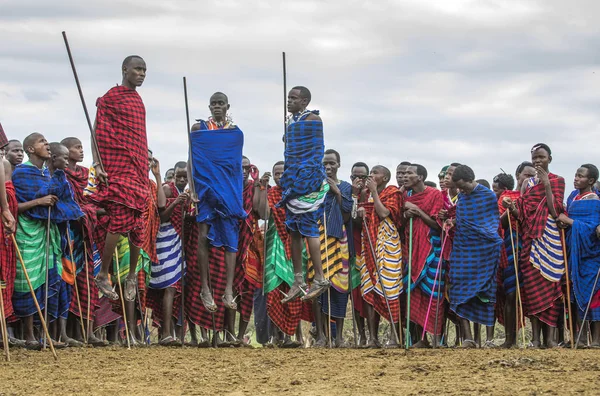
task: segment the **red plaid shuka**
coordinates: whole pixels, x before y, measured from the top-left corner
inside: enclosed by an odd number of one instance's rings
[[[431,252],[430,233],[430,227],[420,218],[413,218],[412,258],[411,273],[413,282],[417,280],[424,268],[427,258]],[[444,202],[442,194],[439,190],[431,187],[427,187],[423,192],[409,196],[405,191],[403,197],[403,201],[413,203],[428,215],[435,220],[437,219],[439,212],[444,206]],[[408,248],[408,244],[410,233],[409,227],[405,226],[404,229],[406,243],[403,246],[403,256],[407,261],[409,256]]]
[[[413,283],[417,281],[424,269],[427,259],[431,252],[432,247],[430,240],[430,227],[420,218],[413,218],[412,250],[411,277]],[[436,221],[439,213],[444,206],[444,199],[442,193],[438,190],[427,186],[424,191],[410,196],[405,191],[402,199],[406,202],[410,202],[416,205],[428,215]],[[424,326],[428,311],[433,312],[443,312],[444,308],[444,299],[434,299],[431,307],[429,307],[430,295],[425,294],[421,288],[415,287],[411,292],[411,320],[417,323],[421,326]],[[444,315],[438,315],[438,323],[435,323],[435,315],[430,314],[426,330],[433,334],[438,334],[443,327]],[[404,230],[404,235],[406,243],[402,246],[404,263],[407,264],[409,256],[410,227],[405,225]]]
[[[290,288],[284,281],[282,284],[267,294],[267,312],[269,317],[277,327],[287,335],[294,335],[298,325],[302,319],[303,307],[303,302],[299,299],[293,301],[283,305],[281,301],[284,297],[282,292],[287,294]],[[285,208],[281,207],[276,207],[276,204],[281,201],[282,189],[278,186],[273,186],[267,192],[267,199],[271,214],[279,237],[284,244],[286,259],[291,259],[291,239],[288,231],[285,225]]]
[[[201,300],[201,280],[197,252],[198,248],[199,228],[194,216],[186,219],[185,239],[186,263],[187,265],[185,279],[186,288],[185,305],[186,315],[189,321],[203,328],[212,329],[213,325],[212,319],[214,315],[216,331],[223,331],[224,327],[224,322],[225,308],[221,299],[224,293],[226,284],[225,257],[225,252],[222,247],[218,248],[209,245],[209,282],[215,303],[217,306],[217,312],[211,313],[206,310]],[[242,282],[244,278],[244,273],[240,265],[236,270],[236,276],[234,280],[234,288]]]
[[[246,219],[241,222],[239,238],[237,258],[238,266],[244,273],[244,278],[237,288],[240,295],[238,302],[238,310],[243,321],[249,322],[252,312],[254,291],[262,286],[263,260],[262,261],[263,240],[258,227],[258,217],[253,209],[254,190],[255,191],[253,182],[247,181],[243,191],[243,205],[247,215]]]
[[[155,263],[159,261],[158,260],[156,249],[156,240],[160,224],[160,220],[158,212],[157,193],[157,186],[155,182],[149,179],[149,192],[147,196],[147,204],[142,215],[143,222],[145,229],[143,243],[141,247],[148,255],[151,261]]]
[[[368,232],[370,236],[370,240],[373,244],[373,248],[376,249],[379,225],[381,221],[374,207],[373,201],[358,204],[365,208],[365,218],[367,225],[367,230],[363,226],[362,249],[362,254],[373,285],[378,284],[378,274],[374,257],[369,244],[369,240],[365,233]],[[400,197],[398,188],[394,186],[387,186],[379,195],[381,202],[390,212],[389,216],[397,228],[401,217]],[[389,317],[385,298],[374,291],[364,295],[363,297],[366,302],[373,306],[378,313],[385,318]],[[399,297],[398,299],[389,300],[389,303],[393,321],[398,324],[400,313]]]
[[[81,227],[74,227],[74,232],[83,232],[84,240],[88,252],[87,263],[87,273],[85,270],[85,264],[83,270],[78,273],[76,278],[79,294],[82,312],[84,318],[88,318],[88,299],[90,307],[89,317],[93,320],[96,309],[99,305],[99,293],[95,283],[93,273],[94,269],[93,256],[93,231],[97,222],[96,207],[91,203],[87,199],[83,192],[88,182],[89,169],[78,165],[76,165],[75,171],[68,168],[64,170],[71,187],[75,199],[85,215],[80,221]],[[69,311],[78,317],[80,314],[74,287],[73,290],[70,307]]]
[[[2,290],[3,303],[5,316],[9,323],[17,320],[13,310],[12,299],[14,288],[14,282],[16,275],[16,252],[11,238],[5,232],[3,223],[0,221],[0,279],[6,283],[6,288]],[[6,181],[5,186],[8,204],[11,213],[16,221],[18,217],[18,203],[16,197],[16,193],[12,181]]]
[[[124,86],[117,86],[112,88],[102,97],[97,100],[96,131],[96,138],[99,152],[105,171],[108,175],[108,185],[100,184],[97,192],[91,195],[91,199],[100,204],[107,202],[114,202],[131,208],[140,212],[144,211],[147,200],[149,178],[148,151],[148,145],[146,131],[145,108],[141,98],[136,91]]]
[[[523,280],[520,286],[524,312],[526,316],[534,316],[548,325],[555,327],[561,314],[559,300],[562,296],[561,282],[552,282],[543,277],[540,270],[536,269],[530,261],[531,246],[534,239],[541,237],[544,231],[549,212],[546,201],[545,189],[542,183],[538,184],[528,189],[516,202],[519,212],[519,229],[522,240],[522,248],[520,252],[519,265]],[[565,182],[563,178],[550,173],[549,178],[554,200],[554,206],[557,213],[563,213],[563,205]]]
[[[163,322],[162,305],[162,299],[164,294],[164,290],[160,290],[148,288],[147,297],[147,305],[152,311],[153,321],[155,324],[159,324]],[[169,220],[182,241],[185,251],[187,248],[185,245],[184,236],[182,232],[184,227],[182,205],[176,205]],[[180,280],[171,287],[175,288],[175,295],[173,301],[172,317],[178,318],[181,310],[181,297],[182,285]],[[171,190],[171,197],[166,199],[166,207],[169,207],[176,199],[179,195],[179,191],[173,182],[170,182],[165,185]],[[188,258],[186,254],[186,262]]]

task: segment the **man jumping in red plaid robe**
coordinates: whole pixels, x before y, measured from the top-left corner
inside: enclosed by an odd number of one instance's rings
[[[98,191],[91,196],[91,200],[106,211],[109,218],[109,222],[102,252],[102,267],[96,278],[96,283],[101,292],[114,301],[119,297],[112,289],[108,277],[108,273],[119,237],[124,234],[128,237],[130,246],[130,270],[125,282],[124,298],[129,301],[135,300],[137,280],[136,267],[141,247],[144,242],[144,228],[142,215],[147,201],[149,177],[148,149],[145,120],[145,107],[136,89],[143,84],[146,72],[146,64],[140,56],[129,56],[122,62],[122,84],[111,89],[97,101],[97,112],[95,130],[96,140],[98,147],[93,147],[94,166],[99,182]]]

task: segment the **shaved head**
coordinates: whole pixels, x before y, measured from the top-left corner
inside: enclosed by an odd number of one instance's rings
[[[23,148],[27,153],[28,148],[32,147],[36,142],[38,139],[45,137],[40,133],[34,132],[26,137],[23,141]]]

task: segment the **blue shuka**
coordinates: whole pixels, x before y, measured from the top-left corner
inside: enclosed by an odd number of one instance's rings
[[[497,200],[493,192],[481,185],[477,185],[475,189],[469,194],[461,193],[458,199],[456,217],[456,230],[450,262],[450,286],[449,291],[450,307],[459,317],[484,325],[491,326],[495,323],[494,310],[497,284],[495,279],[499,262],[502,239],[498,236],[499,216]]]
[[[17,199],[19,203],[26,202],[49,195],[54,195],[58,197],[58,202],[51,208],[51,222],[58,223],[78,219],[84,216],[79,206],[75,201],[70,184],[66,178],[65,172],[57,169],[51,177],[47,168],[39,169],[30,162],[26,162],[16,167],[12,176],[13,183],[15,187]],[[39,206],[30,209],[25,213],[32,218],[40,220],[47,220],[48,214],[48,207]]]
[[[600,223],[600,200],[584,200],[570,201],[567,208],[568,215],[574,222],[568,234],[567,243],[569,258],[569,267],[573,284],[573,290],[581,318],[583,318],[584,313],[591,296],[595,295],[600,289],[600,281],[593,290],[595,278],[600,268],[600,241],[596,236],[596,228]],[[600,321],[600,308],[591,308],[586,316],[586,320]]]
[[[239,221],[246,218],[246,213],[243,207],[242,197],[243,183],[242,160],[242,152],[244,140],[243,132],[236,126],[226,129],[211,130],[207,128],[206,122],[200,121],[200,130],[191,132],[192,172],[195,190],[199,201],[197,205],[198,213],[196,218],[197,222],[206,223],[210,226],[208,238],[213,246],[218,247],[223,246],[227,251],[237,252],[239,233]]]
[[[322,163],[324,152],[323,122],[319,121],[304,121],[305,117],[287,126],[285,137],[285,169],[280,181],[280,185],[283,191],[281,201],[276,205],[280,207],[285,205],[286,211],[286,226],[293,231],[297,231],[307,237],[319,237],[319,230],[318,221],[323,217],[323,206],[329,187],[326,181],[326,173]]]

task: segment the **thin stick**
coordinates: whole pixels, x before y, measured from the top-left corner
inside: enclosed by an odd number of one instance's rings
[[[191,129],[189,111],[188,97],[187,88],[187,81],[186,77],[183,77],[184,96],[186,115],[187,130],[188,142],[188,169],[192,170],[192,154]],[[188,180],[189,188],[192,193],[195,193],[195,187],[193,175],[193,171],[191,171],[189,175]]]
[[[53,342],[50,336],[46,325],[46,321],[44,320],[44,316],[40,307],[34,290],[31,282],[19,248],[15,238],[14,234],[10,234],[12,239],[25,277],[29,287],[35,305],[44,331],[45,336],[48,340],[49,346],[53,355],[56,361],[58,357],[54,348]]]
[[[570,281],[568,263],[568,259],[567,255],[566,246],[565,234],[564,229],[561,229],[562,250],[563,250],[565,269],[566,281],[567,297],[569,330],[570,334],[571,346],[572,350],[575,346],[573,340],[573,317],[571,305]]]
[[[380,272],[380,268],[377,264],[377,256],[374,248],[366,221],[366,220],[363,216],[363,230],[366,232],[370,248],[373,258],[378,279],[386,305],[390,318],[390,322],[393,336],[395,337],[395,341],[399,342],[399,336],[396,332],[396,329],[387,294],[384,287],[383,282],[383,278]]]
[[[596,288],[600,275],[600,267],[595,278],[594,284],[592,288],[589,300],[581,322],[582,324],[578,333],[577,340],[575,344],[575,349],[577,349],[585,324],[586,318],[590,308],[593,296],[594,296]]]
[[[352,267],[350,267],[348,275],[349,279],[348,281],[349,285],[349,290],[351,306],[351,312],[353,328],[354,343],[354,347],[358,349],[358,336],[356,319],[355,315],[354,302],[353,292],[352,273]]]
[[[2,290],[5,283],[4,281],[0,280],[0,331],[2,331],[2,337],[5,359],[8,363],[10,360],[9,343],[7,333],[7,329],[6,316],[4,306],[3,294]]]
[[[49,282],[49,261],[50,233],[51,211],[50,205],[48,208],[48,212],[46,228],[46,234],[45,257],[45,269],[46,273],[45,282],[45,295],[44,297],[45,301],[44,310],[44,319],[47,324],[48,320],[48,304]],[[46,350],[47,339],[45,333],[43,341],[43,349]]]
[[[85,241],[85,234],[86,233],[82,232],[83,236],[84,251],[85,257],[85,261],[86,281],[86,285],[88,298],[87,305],[87,320],[86,333],[88,337],[90,333],[90,319],[91,303],[90,284],[89,269],[88,254],[87,245]]]
[[[77,280],[77,271],[76,264],[74,259],[72,243],[70,236],[69,228],[67,228],[67,242],[69,246],[70,253],[70,257],[71,261],[75,267],[74,270],[74,284],[77,304],[80,315],[79,314],[81,328],[84,335],[83,334],[84,340],[85,345],[88,343],[86,330],[84,325],[83,318],[83,313],[81,307],[80,297],[78,289]],[[89,294],[88,299],[89,301]]]
[[[508,212],[508,223],[509,227],[508,231],[510,236],[513,256],[513,261],[515,272],[517,301],[518,305],[514,308],[516,308],[515,339],[518,339],[518,332],[517,328],[519,325],[519,321],[521,324],[523,345],[526,345],[525,334],[525,326],[523,318],[523,314],[522,299],[520,292],[520,286],[518,266],[518,233],[517,236],[517,243],[515,243],[512,232],[512,227],[511,216]]]
[[[413,218],[410,218],[409,223],[409,251],[408,274],[407,297],[407,303],[406,326],[406,336],[405,349],[407,350],[409,348],[410,338],[411,340],[410,331],[410,302],[411,288],[412,266],[412,246],[413,240],[412,242],[413,236]]]
[[[326,265],[327,269],[327,278],[330,282],[330,270],[329,265],[328,246],[327,227],[326,212],[324,209],[323,214],[323,223],[325,242]],[[331,286],[327,289],[328,297],[328,322],[327,326],[329,346],[330,350],[333,346],[332,344],[331,323]],[[336,328],[337,331],[337,325]]]
[[[127,341],[127,345],[128,349],[131,349],[130,342],[130,338],[127,318],[125,302],[124,298],[123,291],[120,279],[120,274],[119,255],[117,247],[115,245],[115,256],[117,271],[117,281],[120,293],[122,309],[123,311],[123,318],[124,322]]]
[[[440,299],[442,299],[442,304],[444,298],[441,292],[441,288],[442,282],[441,278],[442,274],[440,272],[440,280],[438,283],[438,296],[436,305],[435,322],[436,323],[435,328],[436,332],[438,331],[438,327],[437,323],[439,318],[439,313]],[[443,251],[446,240],[448,237],[448,232],[444,238],[444,228],[442,228],[441,234],[442,246],[440,254],[440,258],[443,260]],[[442,328],[439,330],[440,334],[440,339],[438,340],[437,334],[434,335],[434,343],[433,347],[435,350],[439,341],[441,343],[441,341],[444,328],[444,324],[442,324]],[[442,260],[442,266],[443,262]]]
[[[283,74],[283,113],[284,137],[287,130],[286,120],[287,120],[287,81],[286,60],[286,56],[285,52],[282,52]]]
[[[95,130],[92,126],[91,120],[89,115],[78,76],[68,41],[67,36],[65,31],[63,31],[62,34],[65,45],[74,77],[77,87],[79,95],[85,115],[89,130],[91,134],[92,150],[96,150],[98,161],[103,170],[104,169],[97,142]]]
[[[186,215],[185,206],[185,202],[182,202],[181,206],[182,214],[182,222],[181,249],[181,255],[182,259],[180,271],[181,271],[181,279],[182,291],[181,295],[180,318],[182,328],[181,333],[181,347],[184,347],[186,330],[185,323],[185,315],[184,311],[185,301],[185,264],[186,260],[185,247],[185,213]],[[187,100],[186,105],[187,107]],[[189,125],[189,119],[188,122]]]
[[[263,265],[262,288],[262,294],[264,297],[265,293],[266,269],[267,253],[267,235],[269,223],[269,210],[268,197],[266,198],[267,202],[265,204],[264,221],[263,244]],[[269,190],[264,190],[267,191]]]
[[[444,239],[442,243],[442,247],[441,249],[440,256],[434,277],[434,283],[433,281],[432,291],[429,302],[424,323],[423,330],[421,337],[422,341],[425,337],[428,321],[435,291],[436,284],[438,277],[438,273],[441,279],[441,266],[443,257],[443,250],[446,240]],[[434,326],[436,327],[436,333],[437,331],[437,314],[436,317],[436,321]],[[436,306],[439,305],[439,294],[438,296]],[[440,279],[439,285],[442,283]],[[434,338],[436,335],[434,333]]]

